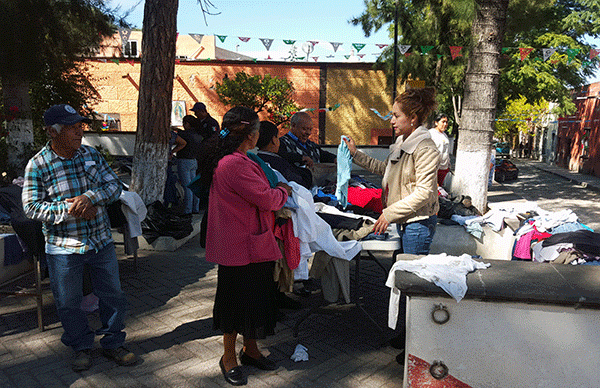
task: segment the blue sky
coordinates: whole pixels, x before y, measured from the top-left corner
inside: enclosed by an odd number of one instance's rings
[[[310,55],[311,62],[316,56],[318,61],[351,61],[374,62],[381,51],[376,44],[392,44],[392,39],[386,26],[366,39],[361,28],[347,23],[352,17],[360,15],[364,9],[364,0],[284,0],[280,1],[258,0],[239,1],[231,0],[210,0],[218,9],[210,9],[221,14],[212,16],[207,14],[207,26],[197,0],[179,0],[178,21],[178,31],[182,34],[222,35],[227,37],[223,43],[217,39],[217,46],[259,59],[267,59],[282,60],[290,55],[291,46],[284,43],[283,40],[296,40],[297,57],[306,57],[302,44],[307,41],[318,41]],[[112,7],[120,6],[122,11],[133,9],[128,21],[138,28],[142,28],[144,0],[109,0]],[[274,40],[268,52],[259,38],[266,38]],[[600,70],[595,75],[587,80],[590,82],[600,82]],[[589,40],[595,47],[600,48],[600,39]],[[336,52],[330,42],[342,43]],[[366,44],[359,52],[353,43]],[[241,41],[239,37],[251,38],[248,42]]]
[[[381,51],[375,44],[391,44],[392,40],[386,27],[366,38],[361,28],[350,24],[348,20],[361,14],[364,9],[364,0],[326,0],[243,1],[211,0],[218,9],[210,9],[221,14],[215,16],[207,15],[208,26],[205,24],[201,9],[196,0],[179,0],[178,21],[178,32],[184,34],[227,35],[224,44],[217,39],[219,47],[261,59],[265,59],[270,55],[272,59],[279,60],[289,55],[291,46],[284,43],[283,40],[296,40],[297,56],[307,56],[302,50],[302,44],[307,41],[318,41],[310,57],[318,56],[318,61],[328,60],[345,61],[344,55],[356,54],[353,60],[374,62]],[[111,7],[120,6],[122,11],[135,7],[128,20],[132,24],[141,29],[143,18],[143,0],[111,0]],[[275,39],[268,52],[259,38]],[[353,47],[352,43],[367,44],[359,52]],[[343,43],[335,52],[330,42]],[[242,42],[238,37],[247,37],[251,38],[247,43]],[[356,57],[358,53],[362,58]]]

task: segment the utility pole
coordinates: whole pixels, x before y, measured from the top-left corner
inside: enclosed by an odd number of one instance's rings
[[[393,58],[393,80],[392,101],[392,105],[393,105],[397,96],[397,83],[398,51],[398,32],[399,14],[398,1],[396,0],[395,3],[394,31]],[[392,126],[391,133],[392,131],[392,142],[395,142],[395,134]]]

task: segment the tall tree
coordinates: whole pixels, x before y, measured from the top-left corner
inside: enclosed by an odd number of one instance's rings
[[[455,170],[455,177],[452,182],[452,191],[458,193],[471,196],[473,204],[476,208],[483,212],[487,203],[487,192],[491,150],[491,143],[493,135],[500,73],[499,61],[506,24],[506,18],[509,0],[476,0],[476,15],[472,29],[472,37],[473,47],[471,51],[466,77],[463,110],[459,132],[459,137]]]
[[[102,0],[0,0],[0,77],[2,85],[2,106],[4,111],[18,112],[16,118],[7,123],[9,150],[8,158],[13,173],[21,173],[30,154],[33,140],[32,108],[38,117],[52,103],[67,102],[80,109],[94,95],[93,88],[87,79],[83,59],[98,48],[103,38],[113,34],[115,18]],[[32,106],[32,100],[39,105]]]
[[[144,9],[143,32],[138,108],[137,128],[133,162],[131,189],[139,194],[145,204],[162,200],[166,175],[166,171],[168,156],[168,135],[170,127],[176,49],[178,0],[146,0]]]

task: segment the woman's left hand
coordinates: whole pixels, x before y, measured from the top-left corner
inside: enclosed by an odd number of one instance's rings
[[[386,232],[389,225],[390,224],[382,213],[375,223],[374,226],[373,232],[376,234],[381,234]]]

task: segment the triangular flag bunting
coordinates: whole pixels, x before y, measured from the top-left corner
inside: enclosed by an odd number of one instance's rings
[[[220,43],[224,43],[226,38],[227,38],[227,36],[221,35],[216,35],[218,39],[222,42]]]
[[[342,45],[342,43],[336,42],[330,42],[330,43],[332,46],[334,50],[334,52],[337,52],[338,48]]]
[[[118,30],[121,40],[122,44],[124,44],[128,42],[131,34],[131,30],[130,29],[126,29],[120,28]]]
[[[421,51],[423,55],[427,54],[428,52],[434,48],[434,46],[421,46]]]
[[[556,49],[552,48],[543,48],[542,50],[543,56],[543,60],[546,61],[556,52]]]
[[[377,116],[384,120],[389,120],[392,116],[392,112],[384,116],[375,109],[374,108],[370,108],[370,110],[374,112]]]
[[[257,58],[253,58],[253,62],[256,63],[257,62]]]
[[[525,60],[531,53],[534,49],[535,48],[530,48],[524,47],[526,48],[519,48],[520,56],[521,61]]]
[[[357,43],[353,43],[352,45],[357,51],[357,53],[361,51],[366,45],[367,44]]]
[[[568,49],[566,50],[568,57],[568,61],[567,63],[569,64],[574,60],[576,55],[579,53],[580,49]]]
[[[180,60],[179,59],[175,59],[175,63],[178,64],[180,63]],[[133,67],[133,64],[132,65]]]
[[[382,49],[388,46],[388,44],[376,44],[376,46],[380,49]]]
[[[357,54],[358,57],[362,59],[365,55],[366,54]]]
[[[283,40],[284,43],[289,45],[293,45],[295,42],[295,40]]]
[[[268,60],[272,60],[272,58],[269,54],[268,57],[266,59]]]
[[[592,49],[590,50],[589,59],[591,60],[595,58],[600,52],[600,50],[596,49]]]
[[[301,61],[305,59],[307,57],[297,57],[293,60],[297,60]]]
[[[318,56],[311,57],[315,60],[313,61],[317,62],[318,60]]]
[[[204,35],[202,34],[188,34],[199,44],[201,44],[202,40]]]
[[[248,42],[251,38],[249,37],[237,37],[243,42]]]
[[[462,54],[460,53],[463,47],[464,46],[449,46],[452,60],[455,60],[458,56],[462,57]]]
[[[345,58],[348,59],[350,58],[350,55],[344,55]]]
[[[106,63],[108,61],[105,59],[99,59],[100,62]]]
[[[127,60],[128,63],[132,66],[136,65],[134,64],[136,63],[132,60]]]
[[[336,57],[332,54],[327,56],[325,57],[327,58],[332,58]]]
[[[307,41],[309,42],[314,46],[318,44],[318,41]]]
[[[437,54],[437,58],[438,60],[442,58],[443,57],[445,56],[442,54]]]
[[[582,67],[584,68],[592,64],[592,62],[590,61],[582,61]]]
[[[511,48],[509,47],[504,47],[501,49],[501,53],[504,54],[508,52]]]
[[[263,38],[259,38],[260,40],[263,44],[267,50],[268,51],[272,45],[273,39]]]
[[[401,54],[403,55],[410,49],[411,45],[399,45],[398,47]]]
[[[120,64],[120,63],[119,59],[111,59],[112,62],[118,65]]]

